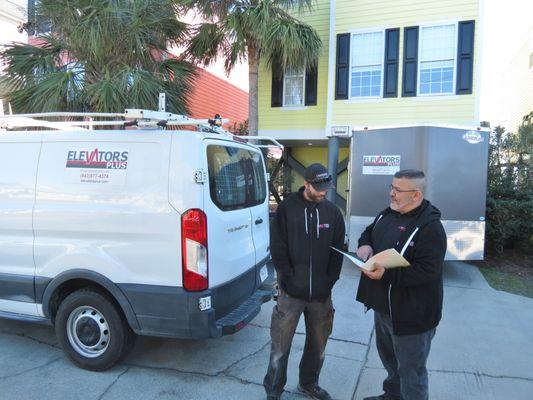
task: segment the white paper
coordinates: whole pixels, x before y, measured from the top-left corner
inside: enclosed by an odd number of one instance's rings
[[[350,254],[342,251],[334,247],[330,247],[339,252],[360,268],[370,271],[374,270],[374,263],[377,262],[385,268],[407,267],[411,264],[393,248],[385,250],[375,255],[364,262]]]

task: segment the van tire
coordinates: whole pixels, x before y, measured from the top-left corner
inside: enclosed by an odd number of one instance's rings
[[[55,329],[57,337],[62,348],[71,360],[78,366],[84,369],[95,371],[102,371],[110,368],[126,356],[133,346],[135,335],[129,326],[118,306],[104,294],[93,289],[81,289],[70,294],[60,303],[55,320]]]

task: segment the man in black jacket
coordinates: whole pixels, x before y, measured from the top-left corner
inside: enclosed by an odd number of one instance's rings
[[[271,348],[270,361],[264,383],[268,400],[279,399],[286,383],[287,375],[287,364],[292,341],[300,316],[303,312],[306,326],[306,339],[303,355],[300,363],[299,390],[309,397],[322,400],[332,399],[328,393],[318,385],[319,374],[324,360],[326,343],[332,329],[334,311],[331,298],[331,291],[340,274],[342,263],[342,255],[330,247],[342,248],[344,244],[345,226],[342,214],[334,204],[325,199],[327,190],[331,188],[331,177],[324,166],[320,164],[312,164],[306,169],[304,187],[280,203],[277,210],[271,234],[271,254],[278,276],[279,292],[277,303],[273,311],[271,325]]]
[[[369,257],[389,248],[394,248],[410,262],[410,267],[385,269],[376,262],[372,272],[363,271],[356,298],[374,312],[377,350],[388,375],[383,384],[383,395],[364,398],[364,400],[428,400],[428,380],[426,364],[431,342],[441,317],[443,296],[442,268],[446,249],[446,235],[440,220],[440,211],[424,198],[425,176],[421,170],[404,170],[396,173],[390,186],[390,207],[381,212],[362,234],[359,240],[358,257],[365,260]]]

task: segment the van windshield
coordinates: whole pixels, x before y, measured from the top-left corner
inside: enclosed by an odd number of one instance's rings
[[[237,147],[214,145],[208,145],[207,152],[210,193],[211,199],[221,210],[226,211],[250,207],[261,204],[266,200],[267,192],[264,166],[262,160],[260,153]]]

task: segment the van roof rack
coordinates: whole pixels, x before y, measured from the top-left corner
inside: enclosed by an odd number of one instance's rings
[[[83,131],[92,130],[95,126],[102,127],[120,126],[141,129],[164,129],[170,126],[196,126],[198,131],[202,132],[219,134],[228,136],[237,140],[247,142],[251,140],[255,142],[264,141],[272,143],[266,144],[253,143],[257,147],[275,147],[283,149],[283,145],[273,138],[265,136],[248,136],[236,135],[222,128],[223,124],[229,122],[229,119],[222,119],[218,113],[213,119],[196,119],[183,115],[144,109],[126,109],[124,113],[64,112],[53,112],[22,114],[0,115],[0,130],[29,127]],[[45,118],[67,118],[67,121],[48,120]],[[85,120],[70,120],[73,118],[85,118]],[[94,120],[99,118],[112,118],[108,120]]]

